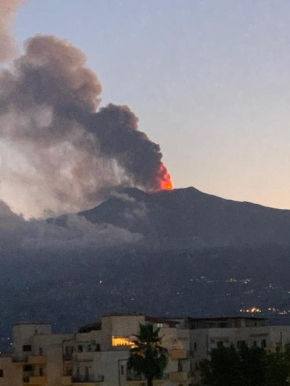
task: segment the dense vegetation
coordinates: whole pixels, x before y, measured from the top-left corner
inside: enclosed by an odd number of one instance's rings
[[[264,348],[254,347],[250,348],[245,343],[237,349],[232,345],[228,347],[221,346],[211,351],[210,359],[205,359],[200,363],[202,380],[201,384],[205,386],[286,386],[290,384],[290,346],[286,344],[285,349],[279,348],[274,352],[267,352]]]

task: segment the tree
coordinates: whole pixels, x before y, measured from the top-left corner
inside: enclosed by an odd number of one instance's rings
[[[241,377],[243,380],[242,384],[249,386],[265,386],[265,375],[266,365],[265,360],[266,354],[264,349],[256,346],[249,347],[245,344],[242,344],[239,349],[239,353],[241,362],[240,369],[241,373]]]
[[[238,350],[232,345],[231,347],[219,347],[211,351],[210,358],[201,362],[201,371],[202,385],[211,386],[277,386],[290,386],[290,346],[286,345],[283,351],[282,346],[272,353],[268,353],[263,348],[255,347],[248,347],[245,343],[240,346]]]
[[[162,346],[162,337],[159,336],[160,328],[154,329],[153,325],[149,324],[140,324],[140,330],[139,335],[135,335],[136,339],[134,347],[130,351],[130,356],[128,362],[128,366],[129,370],[133,370],[137,375],[144,375],[147,380],[147,386],[152,386],[154,378],[161,378],[167,365],[168,359],[168,350]]]
[[[222,346],[212,350],[210,354],[210,359],[203,360],[200,365],[202,381],[202,384],[208,386],[244,386],[241,375],[241,360],[239,354],[233,345],[229,347],[224,347]]]
[[[265,385],[268,386],[285,386],[290,385],[289,379],[290,375],[290,346],[286,344],[284,351],[278,349],[275,353],[271,353],[267,355],[265,360],[266,364],[266,377],[265,375],[266,380]]]

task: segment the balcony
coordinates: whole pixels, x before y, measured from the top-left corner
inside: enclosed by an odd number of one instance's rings
[[[104,383],[104,376],[79,376],[77,377],[72,377],[72,384],[82,386],[82,385],[87,386],[93,386],[100,385],[103,381]]]
[[[184,371],[179,371],[181,372],[174,372],[170,373],[170,381],[175,382],[180,382],[187,381],[188,379],[188,373]]]
[[[73,360],[73,354],[72,353],[70,354],[64,354],[63,357],[63,361],[69,361],[69,362]]]
[[[63,376],[61,381],[61,385],[64,386],[71,386],[72,384],[72,377],[70,376]]]
[[[127,386],[147,386],[147,381],[143,379],[138,379],[140,380],[134,379],[136,380],[127,380]],[[157,379],[159,380],[154,380],[153,383],[154,386],[159,386],[163,385],[163,384],[165,380],[163,379]]]
[[[94,360],[94,356],[95,352],[90,351],[88,352],[82,352],[74,354],[76,359],[78,360],[76,361],[85,362],[89,362]]]
[[[46,356],[40,355],[35,355],[33,356],[28,356],[28,364],[35,365],[43,365],[47,363],[47,360]]]
[[[131,373],[127,375],[127,386],[147,386],[147,380],[143,377],[145,376],[136,375],[138,374],[135,375]],[[153,381],[153,385],[156,386],[160,386],[164,383],[165,379],[168,379],[166,373],[163,378],[164,379],[156,379]]]
[[[177,360],[186,359],[187,357],[187,351],[184,349],[175,349],[170,351],[170,356],[172,360]]]
[[[32,385],[36,385],[38,386],[42,385],[46,385],[47,379],[47,377],[45,376],[30,376],[29,379],[29,383],[27,384]]]

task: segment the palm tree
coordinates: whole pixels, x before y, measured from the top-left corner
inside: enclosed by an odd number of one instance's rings
[[[140,331],[139,335],[135,335],[136,339],[134,347],[130,351],[130,356],[128,362],[128,369],[133,371],[139,375],[144,375],[147,380],[147,386],[153,386],[153,379],[162,377],[164,371],[167,365],[168,359],[168,350],[161,346],[162,342],[162,337],[159,337],[160,328],[154,329],[152,324],[140,324]]]

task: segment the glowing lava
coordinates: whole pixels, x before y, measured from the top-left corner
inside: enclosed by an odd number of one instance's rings
[[[171,177],[166,168],[163,164],[162,164],[159,171],[160,179],[160,190],[172,190],[173,188],[173,183],[171,179]]]

